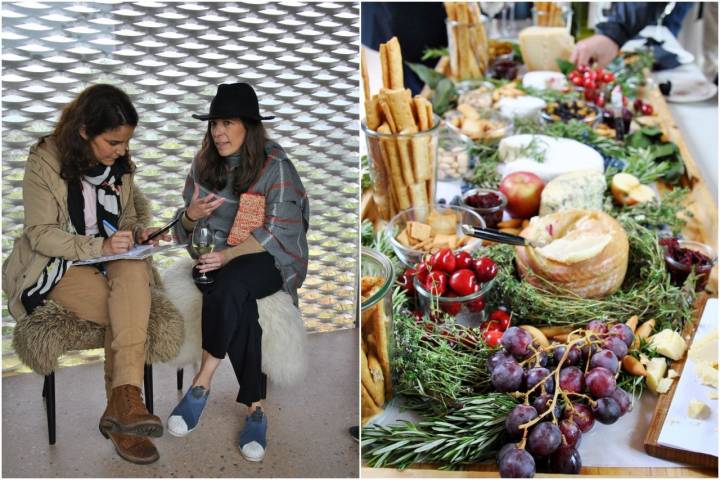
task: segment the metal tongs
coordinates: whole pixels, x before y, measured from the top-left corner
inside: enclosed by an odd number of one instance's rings
[[[544,246],[520,236],[502,232],[493,229],[476,227],[468,224],[462,224],[461,229],[464,234],[474,237],[505,244],[524,246],[536,248]]]

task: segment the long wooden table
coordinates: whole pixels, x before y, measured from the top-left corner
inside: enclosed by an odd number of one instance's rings
[[[643,99],[652,105],[660,123],[669,140],[677,144],[686,168],[686,174],[681,181],[681,185],[690,189],[686,204],[693,217],[686,219],[687,225],[682,233],[686,238],[710,245],[718,252],[717,223],[717,204],[708,187],[701,176],[700,171],[687,146],[671,114],[664,97],[656,87],[643,92]],[[496,464],[470,466],[465,470],[451,471],[438,470],[435,465],[419,464],[402,471],[390,468],[370,468],[363,461],[362,476],[366,478],[413,477],[498,477]],[[718,477],[717,469],[682,467],[583,467],[580,475],[608,477]],[[374,219],[374,207],[371,192],[364,192],[361,204],[361,219]],[[716,264],[711,273],[706,290],[710,296],[717,297],[718,287],[718,267]],[[445,72],[448,67],[447,59],[442,59],[437,66],[438,71]],[[661,195],[670,189],[668,185],[658,184]],[[537,477],[559,477],[565,475],[553,474],[536,474]],[[430,94],[426,89],[425,94]]]

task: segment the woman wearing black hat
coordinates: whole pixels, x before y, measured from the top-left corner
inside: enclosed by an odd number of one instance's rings
[[[177,213],[183,217],[175,232],[182,243],[187,240],[199,220],[206,221],[214,232],[215,252],[199,255],[198,273],[213,272],[214,283],[203,287],[202,328],[202,364],[189,390],[168,419],[168,429],[173,435],[184,436],[196,427],[207,400],[213,375],[223,358],[228,354],[240,386],[237,401],[249,407],[245,425],[240,435],[239,448],[247,460],[261,461],[265,454],[267,421],[259,402],[266,396],[266,378],[261,369],[261,329],[258,321],[257,300],[283,289],[298,303],[297,291],[306,276],[308,255],[306,235],[309,224],[309,206],[304,187],[294,167],[280,146],[268,138],[262,122],[275,117],[260,117],[256,93],[248,83],[221,84],[211,104],[209,114],[192,116],[209,122],[202,146],[193,163],[184,188],[185,208]]]

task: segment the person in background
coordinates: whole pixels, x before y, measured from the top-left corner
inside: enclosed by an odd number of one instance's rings
[[[282,147],[268,138],[262,122],[275,117],[260,117],[257,96],[248,83],[220,84],[207,115],[192,115],[196,119],[208,121],[208,127],[199,152],[193,162],[183,192],[186,208],[177,211],[183,217],[174,230],[180,242],[187,242],[198,220],[206,221],[215,233],[215,251],[199,255],[199,273],[213,272],[214,283],[202,287],[202,353],[201,366],[188,391],[169,416],[168,431],[175,436],[185,436],[196,428],[207,402],[214,373],[224,357],[228,355],[240,387],[236,400],[247,407],[245,425],[239,436],[238,446],[246,460],[259,461],[264,458],[268,423],[260,401],[266,397],[266,376],[262,371],[261,337],[257,301],[282,289],[292,296],[294,304],[298,304],[298,290],[306,276],[309,256],[306,235],[309,225],[309,203],[301,179]],[[254,224],[236,239],[235,234],[238,222]]]
[[[599,33],[581,41],[576,44],[571,54],[570,61],[578,65],[588,65],[593,62],[597,63],[601,68],[605,68],[619,52],[620,47],[639,33],[646,26],[656,24],[668,2],[613,2],[607,20],[596,25],[596,29]],[[663,23],[676,37],[684,17],[692,6],[692,2],[678,2],[672,12],[663,19]]]
[[[24,229],[3,266],[2,288],[8,297],[9,312],[18,321],[49,299],[76,314],[78,319],[105,325],[105,383],[108,402],[100,421],[100,432],[112,441],[119,455],[130,462],[144,464],[155,462],[160,455],[149,437],[160,437],[163,432],[162,420],[148,412],[141,396],[145,361],[145,346],[150,312],[152,272],[149,262],[141,260],[120,260],[84,266],[72,265],[76,261],[126,252],[158,229],[140,225],[135,209],[133,176],[136,168],[131,159],[129,143],[138,122],[138,115],[128,96],[114,85],[98,84],[87,88],[65,107],[52,134],[42,138],[30,150],[23,181]]]

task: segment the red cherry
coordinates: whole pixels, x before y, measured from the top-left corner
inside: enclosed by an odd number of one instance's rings
[[[488,317],[490,321],[494,321],[498,323],[500,330],[505,331],[509,327],[511,319],[510,315],[507,311],[498,309],[490,313],[489,317]]]
[[[500,342],[504,332],[497,330],[488,330],[482,334],[483,341],[489,346],[497,346]]]
[[[436,270],[440,270],[446,272],[451,273],[455,271],[456,265],[455,257],[451,249],[447,247],[443,247],[436,252],[431,258],[429,263],[432,268]]]
[[[474,263],[474,268],[477,275],[477,279],[481,282],[487,282],[491,280],[496,276],[498,269],[497,264],[492,260],[486,257],[481,257],[476,259]]]
[[[484,298],[481,296],[477,298],[466,303],[466,306],[469,311],[474,313],[481,312],[483,311],[485,307],[485,303]]]
[[[595,99],[595,103],[598,107],[603,108],[605,105],[606,104],[605,99],[602,95],[597,95],[597,96]]]
[[[460,251],[455,254],[456,265],[456,269],[471,269],[473,262],[473,258],[468,252],[464,251]]]
[[[640,111],[642,107],[643,103],[643,101],[642,100],[638,98],[633,103],[633,109],[636,111]]]
[[[582,87],[584,84],[584,78],[580,76],[577,76],[573,78],[572,77],[571,82],[576,86]]]
[[[445,292],[447,288],[447,276],[443,271],[434,270],[429,273],[425,282],[425,287],[427,291],[434,295],[442,296]]]
[[[652,115],[653,113],[653,109],[652,105],[645,103],[641,106],[641,111],[643,115]]]
[[[582,73],[588,72],[590,69],[591,68],[587,65],[581,65],[578,67],[578,71]]]
[[[587,89],[595,90],[597,87],[597,83],[594,79],[586,78],[584,81],[583,86]]]
[[[614,81],[615,77],[613,73],[611,72],[606,71],[602,73],[601,81],[604,83],[610,83]]]
[[[460,296],[465,296],[473,293],[477,284],[477,279],[475,273],[468,269],[461,269],[456,271],[450,276],[449,283],[450,287]]]
[[[461,304],[458,302],[439,302],[442,310],[446,313],[452,316],[455,316],[459,314],[461,310]],[[452,292],[446,292],[445,297],[449,297],[453,298],[459,296]]]
[[[414,278],[416,274],[415,269],[407,268],[403,273],[397,280],[401,287],[407,292],[412,295],[415,293],[414,282]]]
[[[488,319],[481,323],[480,328],[481,331],[484,332],[491,330],[501,330],[501,326],[499,322],[495,320]]]
[[[415,273],[416,277],[417,276],[419,282],[424,285],[427,278],[429,272],[427,263],[421,263],[416,266]]]

